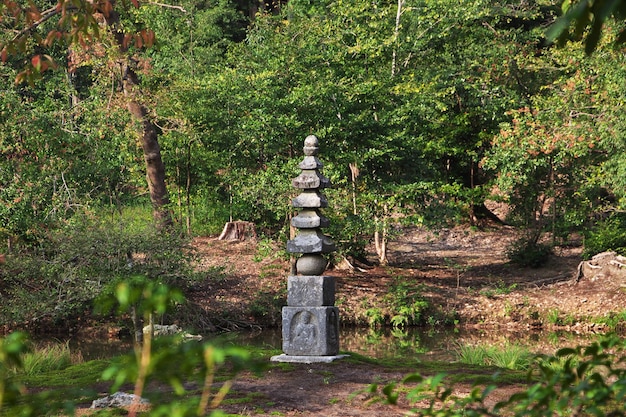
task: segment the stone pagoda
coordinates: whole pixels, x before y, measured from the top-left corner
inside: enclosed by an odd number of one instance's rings
[[[320,209],[327,207],[328,202],[319,190],[330,187],[330,181],[320,173],[323,165],[317,157],[319,149],[318,139],[311,135],[304,140],[304,160],[298,165],[302,173],[292,181],[293,186],[302,192],[292,200],[292,206],[300,211],[292,220],[292,225],[299,230],[294,239],[287,242],[287,252],[301,255],[296,262],[296,276],[288,276],[288,287],[287,306],[282,308],[282,334],[284,354],[272,357],[272,361],[309,363],[316,362],[329,362],[344,356],[339,356],[339,312],[335,304],[335,278],[323,275],[328,263],[324,255],[335,251],[335,245],[331,239],[323,234],[321,229],[328,226],[329,220],[320,213]]]

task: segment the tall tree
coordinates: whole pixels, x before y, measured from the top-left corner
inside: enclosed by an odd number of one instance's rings
[[[44,71],[57,65],[51,56],[37,51],[52,47],[56,43],[86,47],[105,38],[100,29],[104,26],[109,34],[117,51],[116,58],[119,68],[120,84],[127,99],[126,106],[136,122],[138,127],[139,140],[142,146],[146,169],[146,176],[155,220],[159,227],[169,227],[172,221],[168,206],[169,202],[165,180],[165,171],[158,139],[159,130],[151,118],[150,111],[142,99],[142,93],[137,72],[138,59],[132,52],[133,46],[136,52],[154,43],[154,35],[152,31],[140,28],[127,32],[120,18],[120,13],[126,10],[126,4],[119,5],[113,0],[103,0],[95,2],[82,0],[78,1],[59,0],[56,4],[45,9],[37,6],[34,2],[24,6],[9,0],[3,0],[0,9],[1,14],[0,22],[16,30],[16,35],[3,40],[0,53],[4,63],[10,55],[20,53],[31,57],[25,69],[18,74],[16,81],[20,82],[27,81],[32,83]],[[139,2],[133,0],[134,7],[139,7]]]

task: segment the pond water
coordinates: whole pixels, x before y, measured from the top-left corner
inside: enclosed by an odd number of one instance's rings
[[[405,359],[450,361],[458,358],[457,352],[460,346],[469,345],[484,345],[495,346],[520,345],[535,353],[553,354],[562,347],[573,347],[594,341],[599,335],[589,334],[584,335],[568,332],[546,332],[534,331],[512,332],[497,330],[486,330],[451,328],[411,328],[407,330],[356,328],[343,328],[340,333],[340,351],[352,352],[370,357],[384,359],[401,357]],[[234,341],[255,346],[265,346],[281,350],[282,338],[280,329],[270,329],[261,331],[238,334]]]
[[[551,354],[563,347],[573,347],[593,341],[599,336],[592,334],[579,335],[575,333],[530,331],[510,332],[499,330],[487,330],[443,328],[413,328],[403,331],[394,331],[390,329],[342,328],[340,334],[340,351],[352,352],[374,358],[384,359],[401,357],[410,360],[422,361],[441,360],[445,361],[456,360],[459,347],[467,345],[483,345],[498,346],[517,345],[525,347],[531,352]],[[282,344],[281,328],[273,328],[256,331],[246,331],[216,335],[205,335],[203,341],[219,340],[222,342],[281,350]],[[86,340],[74,339],[69,341],[72,351],[81,353],[85,360],[106,358],[132,351],[132,342],[128,340]]]

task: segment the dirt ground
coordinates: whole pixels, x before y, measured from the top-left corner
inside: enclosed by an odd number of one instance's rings
[[[558,327],[565,330],[588,331],[602,331],[600,319],[626,311],[626,273],[620,273],[620,268],[584,268],[585,275],[578,277],[582,248],[575,240],[567,246],[556,247],[547,264],[539,268],[519,267],[508,262],[505,251],[519,236],[519,231],[506,225],[488,230],[477,230],[467,227],[442,230],[436,233],[417,229],[408,229],[388,243],[388,265],[356,270],[332,268],[325,273],[337,278],[336,305],[340,307],[341,321],[344,325],[367,324],[366,310],[377,307],[397,280],[413,283],[419,296],[430,305],[423,315],[431,324],[442,325],[455,323],[462,326],[507,328],[512,331]],[[215,238],[199,238],[194,242],[199,251],[201,267],[209,270],[207,280],[192,293],[191,300],[214,316],[229,319],[224,323],[215,323],[216,327],[231,325],[280,325],[280,309],[285,302],[289,261],[279,254],[281,249],[264,242],[248,241],[220,241]]]
[[[367,310],[379,305],[398,278],[418,285],[419,295],[431,306],[423,313],[431,325],[451,324],[466,327],[499,329],[505,340],[508,333],[557,328],[579,332],[603,332],[602,318],[626,312],[626,275],[620,273],[620,265],[611,269],[598,266],[583,268],[584,276],[578,273],[581,257],[581,247],[575,243],[557,248],[546,265],[538,269],[516,267],[507,262],[506,248],[520,236],[514,228],[499,226],[485,231],[466,227],[442,230],[437,233],[416,229],[406,230],[388,244],[389,265],[360,270],[332,269],[326,273],[337,277],[336,297],[342,323],[357,324],[367,322]],[[376,365],[339,361],[329,364],[300,364],[274,369],[262,378],[244,374],[235,381],[229,399],[253,396],[254,400],[222,406],[227,412],[240,415],[374,416],[385,415],[405,415],[410,405],[391,406],[377,403],[368,405],[366,390],[369,384],[401,380],[411,369],[392,369]],[[280,253],[280,249],[265,242],[243,241],[220,241],[214,238],[198,238],[195,243],[200,255],[200,266],[208,271],[206,280],[192,295],[192,301],[211,316],[225,317],[223,321],[212,323],[215,328],[231,326],[280,325],[280,307],[284,304],[289,263]],[[493,401],[505,398],[521,387],[503,386],[492,394]],[[461,395],[471,390],[469,385],[458,387],[455,393]]]

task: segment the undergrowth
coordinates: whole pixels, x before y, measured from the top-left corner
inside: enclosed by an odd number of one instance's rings
[[[498,386],[494,383],[474,386],[469,395],[456,396],[454,386],[450,385],[446,374],[440,373],[430,377],[425,377],[417,373],[408,375],[400,385],[394,382],[381,387],[375,384],[370,385],[370,393],[383,399],[390,404],[395,404],[403,397],[414,406],[411,411],[421,416],[453,417],[462,416],[495,416],[504,415],[517,417],[528,416],[580,416],[613,417],[626,415],[624,404],[626,396],[626,341],[616,335],[610,335],[588,345],[561,349],[554,355],[537,355],[531,361],[527,373],[528,387],[493,405],[487,404],[486,399]]]

